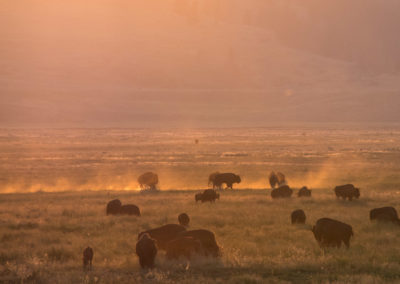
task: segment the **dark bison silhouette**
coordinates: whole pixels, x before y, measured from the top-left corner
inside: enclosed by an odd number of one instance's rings
[[[198,193],[196,195],[195,193],[195,198],[196,204],[198,201],[202,201],[203,193]]]
[[[141,189],[146,189],[155,190],[158,188],[156,187],[159,181],[158,179],[158,175],[156,173],[150,172],[146,172],[138,177],[138,182],[140,186]]]
[[[109,215],[114,215],[119,214],[120,210],[120,209],[122,205],[121,201],[119,199],[115,199],[109,202],[108,202],[106,210],[106,214]]]
[[[176,238],[180,232],[186,231],[186,229],[184,226],[176,224],[168,224],[157,228],[151,229],[144,232],[139,233],[138,238],[139,240],[142,235],[147,233],[152,238],[157,241],[157,245],[159,249],[165,250],[166,246],[167,243],[172,240]]]
[[[271,193],[271,197],[275,199],[276,198],[288,198],[292,196],[293,191],[289,186],[285,185],[284,185],[277,188],[272,189]]]
[[[91,247],[87,247],[83,252],[83,268],[85,269],[89,268],[90,270],[92,267],[92,263],[94,252],[93,254],[93,249]]]
[[[350,202],[353,198],[357,198],[357,200],[360,196],[360,192],[358,188],[354,187],[354,185],[352,184],[346,184],[344,185],[336,186],[334,190],[337,198],[341,198],[345,199],[347,198]]]
[[[177,259],[181,257],[186,257],[189,261],[193,254],[197,254],[199,255],[203,254],[201,241],[197,239],[192,237],[179,237],[169,242],[168,241],[166,248],[166,257],[169,259]]]
[[[136,244],[136,254],[138,255],[141,268],[154,268],[154,261],[157,254],[157,250],[156,241],[149,236],[150,235],[145,233],[141,235],[141,236]]]
[[[216,171],[218,172],[214,172],[209,175],[208,182],[208,186],[212,185],[214,182],[216,176],[220,174],[220,172]]]
[[[216,175],[213,181],[213,188],[217,188],[221,189],[223,184],[225,183],[227,187],[233,189],[233,183],[240,183],[241,181],[241,180],[240,176],[233,173],[221,173]]]
[[[370,220],[376,220],[380,222],[392,222],[398,224],[400,224],[400,220],[399,220],[397,212],[395,208],[393,207],[382,207],[380,208],[376,208],[371,210],[370,213]]]
[[[119,214],[124,215],[130,215],[141,216],[140,210],[139,207],[133,204],[125,204],[127,205],[122,205],[120,208]]]
[[[305,224],[306,218],[305,212],[303,210],[299,209],[294,211],[291,213],[291,223],[294,224]]]
[[[311,197],[311,190],[310,190],[305,186],[303,186],[303,187],[299,189],[298,194],[297,192],[298,197]]]
[[[269,176],[269,181],[272,189],[273,189],[277,186],[279,187],[286,184],[286,181],[285,176],[283,173],[279,172],[275,173],[276,172],[272,171]]]
[[[202,197],[201,199],[202,203],[209,201],[210,202],[215,202],[216,199],[219,199],[220,195],[213,189],[207,189],[202,193]]]
[[[189,216],[185,213],[181,213],[178,217],[179,224],[185,227],[188,227],[189,225],[190,220]]]
[[[214,233],[210,231],[202,229],[197,229],[199,230],[192,230],[180,232],[178,235],[180,237],[190,237],[199,240],[201,243],[203,251],[206,256],[210,255],[216,257],[220,256],[220,248],[217,243],[215,237]]]
[[[321,247],[340,247],[342,242],[344,243],[348,249],[350,245],[350,239],[353,235],[353,231],[351,226],[342,222],[333,219],[327,218],[322,218],[317,221],[315,226],[313,226],[312,231],[315,238]]]

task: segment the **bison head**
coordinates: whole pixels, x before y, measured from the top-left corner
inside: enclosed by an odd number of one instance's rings
[[[241,179],[239,175],[235,175],[235,181],[236,183],[240,183],[241,181]]]

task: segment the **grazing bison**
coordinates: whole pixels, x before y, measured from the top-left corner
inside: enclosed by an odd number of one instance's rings
[[[124,215],[132,215],[141,216],[141,214],[138,206],[132,204],[128,204],[126,205],[122,205],[120,208],[119,214]]]
[[[161,249],[165,250],[166,246],[167,243],[173,239],[175,239],[180,232],[186,231],[186,229],[184,226],[176,224],[168,224],[157,228],[151,229],[144,232],[139,233],[138,238],[139,239],[144,234],[149,234],[149,236],[157,241],[157,245],[159,249]]]
[[[220,255],[220,249],[216,241],[214,233],[210,231],[202,229],[200,229],[196,230],[184,231],[178,234],[179,237],[191,237],[196,239],[200,241],[202,246],[203,251],[206,256],[211,255],[215,257],[221,256]]]
[[[274,189],[271,192],[271,197],[274,198],[288,198],[292,196],[293,191],[289,186],[285,185],[284,185]]]
[[[141,236],[136,244],[136,254],[138,255],[139,259],[140,266],[144,269],[145,268],[154,268],[154,261],[157,254],[157,250],[156,241],[149,236],[150,235],[146,233],[141,235]]]
[[[90,270],[92,267],[93,254],[93,249],[91,247],[87,247],[83,252],[83,268],[85,269],[89,268]]]
[[[215,173],[211,173],[209,176],[208,182],[208,186],[209,186],[214,183],[215,177],[221,173],[219,172],[213,172]]]
[[[359,189],[354,187],[354,185],[350,184],[345,184],[347,185],[336,186],[334,190],[337,198],[341,198],[345,199],[347,198],[350,202],[353,198],[357,198],[358,199],[360,195],[360,193]]]
[[[141,189],[147,189],[154,190],[158,189],[156,187],[159,181],[158,179],[158,175],[156,173],[150,172],[146,172],[138,177],[138,182],[140,186]]]
[[[195,194],[195,198],[196,204],[198,201],[202,201],[203,195],[203,193],[199,193]]]
[[[291,213],[291,223],[294,224],[305,224],[306,218],[306,216],[303,210],[299,209],[294,211]]]
[[[201,198],[202,203],[209,201],[210,202],[215,202],[216,199],[219,199],[219,193],[218,193],[213,189],[206,189],[202,194],[202,200]]]
[[[203,254],[202,251],[202,246],[201,241],[195,238],[191,237],[179,237],[175,239],[168,242],[166,248],[166,257],[169,259],[177,259],[180,257],[184,257],[190,260],[191,256],[194,254]]]
[[[213,182],[213,188],[217,187],[217,188],[221,189],[223,184],[225,183],[227,187],[233,189],[233,183],[240,183],[241,181],[241,180],[240,176],[232,173],[222,173],[217,175],[216,175]]]
[[[376,208],[371,210],[370,213],[370,218],[371,222],[373,220],[388,222],[392,222],[398,224],[400,223],[396,209],[393,207],[382,207],[380,208]]]
[[[306,186],[302,186],[304,187],[300,188],[297,195],[299,196],[297,197],[311,197],[311,190],[309,190]]]
[[[189,225],[190,220],[189,216],[185,213],[181,213],[178,217],[179,224],[185,227],[188,227]]]
[[[352,235],[353,237],[353,231],[351,226],[342,222],[328,218],[322,218],[317,221],[316,226],[313,226],[312,231],[315,238],[321,247],[340,247],[342,242],[349,248],[350,244],[349,242]]]
[[[269,176],[269,181],[272,189],[274,189],[277,185],[278,187],[286,184],[286,182],[285,175],[283,173],[279,172],[275,173],[276,172],[272,171]]]
[[[106,213],[108,215],[114,215],[119,214],[121,206],[122,206],[121,201],[118,199],[116,199],[111,201],[107,204]]]

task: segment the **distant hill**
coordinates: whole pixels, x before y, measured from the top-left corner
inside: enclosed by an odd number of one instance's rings
[[[85,5],[60,1],[46,1],[44,6],[30,2],[8,3],[0,13],[0,94],[0,126],[83,126],[87,127],[116,126],[240,126],[287,122],[395,122],[399,120],[400,98],[400,75],[394,63],[387,67],[383,64],[368,64],[361,58],[353,58],[344,52],[345,44],[335,52],[334,45],[328,45],[326,38],[336,42],[344,36],[339,31],[325,38],[307,29],[318,8],[309,0],[302,7],[286,0],[287,6],[281,7],[274,1],[250,1],[244,6],[243,1],[173,1],[149,0],[131,4],[126,1],[92,1]],[[322,18],[314,25],[326,28],[330,26]],[[283,16],[280,20],[272,17],[274,9]],[[365,52],[376,58],[375,52],[367,48]],[[295,20],[304,19],[298,26],[294,25]],[[269,20],[261,21],[263,13]],[[396,44],[387,41],[388,48]],[[290,36],[301,31],[301,36]],[[294,13],[298,18],[288,17]],[[353,42],[350,36],[347,45]]]

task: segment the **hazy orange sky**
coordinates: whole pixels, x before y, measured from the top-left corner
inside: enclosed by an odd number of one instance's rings
[[[212,126],[261,126],[270,124],[292,122],[398,122],[400,105],[400,39],[397,34],[400,26],[400,2],[395,0],[382,1],[372,0],[336,1],[225,0],[62,1],[56,0],[28,1],[2,0],[0,4],[0,127],[101,127],[182,126],[187,127]]]

